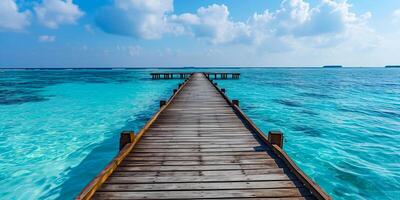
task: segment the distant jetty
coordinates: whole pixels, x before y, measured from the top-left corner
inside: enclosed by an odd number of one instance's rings
[[[325,65],[327,66],[323,66],[323,68],[343,68],[343,66],[339,65]]]
[[[400,68],[400,65],[388,65],[386,66],[384,67],[386,68]]]

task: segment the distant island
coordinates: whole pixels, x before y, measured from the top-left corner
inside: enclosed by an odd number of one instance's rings
[[[341,68],[344,66],[338,65],[326,65],[328,66],[323,66],[323,68]]]
[[[386,66],[384,67],[386,68],[400,68],[400,65],[388,65]]]

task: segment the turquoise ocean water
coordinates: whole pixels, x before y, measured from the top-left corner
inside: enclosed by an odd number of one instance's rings
[[[195,69],[202,71],[233,71],[242,73],[240,80],[218,80],[220,86],[226,88],[229,97],[240,100],[240,106],[264,132],[274,129],[281,129],[285,135],[285,150],[306,173],[336,199],[400,199],[400,69],[390,69],[376,68],[368,69],[352,68],[348,69],[274,68],[264,68],[242,69]],[[123,130],[133,130],[138,131],[158,108],[159,99],[168,99],[179,80],[162,80],[152,81],[149,77],[150,72],[160,70],[148,69],[130,70],[0,70],[0,199],[71,199],[111,160],[118,150],[119,133]]]

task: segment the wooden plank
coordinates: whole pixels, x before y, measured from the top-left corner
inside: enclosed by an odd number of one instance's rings
[[[130,164],[131,166],[138,165],[157,166],[155,165],[170,166],[186,166],[207,165],[219,165],[246,164],[272,164],[277,162],[273,159],[252,159],[248,160],[218,160],[204,161],[200,160],[196,161],[167,161],[161,160],[163,161],[145,160],[140,161],[130,160],[123,160],[125,161],[121,164]]]
[[[182,153],[201,152],[242,152],[249,151],[251,152],[255,150],[253,147],[232,148],[197,148],[175,149],[177,148],[171,149],[166,149],[164,148],[160,149],[156,147],[155,148],[149,149],[145,148],[147,149],[136,148],[134,151],[134,152],[153,153],[163,152],[168,153]],[[262,150],[262,148],[259,149]]]
[[[238,140],[232,141],[233,140],[229,141],[222,140],[216,141],[193,141],[195,140],[189,141],[181,141],[163,140],[143,140],[142,139],[141,144],[171,144],[175,145],[186,144],[196,144],[203,145],[201,144],[219,145],[228,144],[232,145],[239,144],[253,144],[257,142],[258,141],[252,140],[254,141],[236,141]]]
[[[234,170],[255,169],[257,169],[279,168],[279,166],[275,163],[271,163],[246,165],[237,164],[235,165],[209,165],[187,166],[159,166],[155,165],[145,166],[129,166],[129,164],[125,163],[121,163],[119,167],[115,170],[118,171],[197,171],[218,170],[225,171]]]
[[[164,153],[166,152],[158,153],[144,153],[140,152],[134,153],[129,154],[128,156],[135,156],[133,157],[140,156],[150,157],[155,156],[169,156],[173,157],[190,156],[235,156],[254,155],[263,155],[267,156],[268,154],[265,152],[259,152],[250,151],[246,152],[205,152],[185,153]]]
[[[274,174],[252,175],[233,175],[229,174],[225,176],[224,175],[214,176],[187,176],[159,177],[155,176],[145,177],[131,177],[133,176],[123,177],[111,175],[107,180],[107,183],[121,183],[119,184],[128,183],[173,183],[206,182],[228,182],[226,181],[234,182],[257,181],[276,181],[293,180],[293,177],[285,174]]]
[[[155,149],[153,148],[162,149],[186,149],[191,148],[189,149],[198,148],[204,149],[211,148],[242,148],[246,147],[253,148],[261,146],[257,143],[253,144],[222,144],[218,145],[198,144],[182,144],[176,145],[172,144],[156,143],[148,143],[146,144],[139,144],[134,148],[137,149]]]
[[[235,124],[231,123],[231,124],[224,123],[226,124],[208,124],[210,123],[204,124],[199,124],[195,123],[191,124],[185,124],[175,123],[177,124],[172,124],[168,125],[164,124],[156,124],[151,127],[154,128],[186,128],[193,128],[197,129],[202,128],[218,128],[222,129],[225,128],[230,130],[233,128],[235,128],[235,130],[240,129],[245,129],[245,131],[249,131],[242,125],[244,124],[238,124],[240,123]]]
[[[251,136],[244,136],[246,137],[238,136],[230,136],[232,137],[226,136],[212,136],[196,137],[188,136],[190,137],[176,136],[175,137],[171,137],[167,138],[170,140],[174,140],[178,141],[183,140],[215,140],[219,139],[227,141],[234,140],[240,140],[244,139],[249,140],[255,139]],[[166,137],[154,136],[147,136],[142,139],[151,140],[164,140],[165,138]]]
[[[150,177],[154,176],[161,177],[183,177],[188,176],[195,177],[218,176],[225,176],[230,177],[228,176],[247,175],[254,175],[279,174],[285,174],[288,170],[285,168],[272,168],[268,169],[249,169],[222,171],[218,170],[200,171],[114,171],[113,174],[114,177]]]
[[[241,160],[258,159],[273,159],[266,154],[260,155],[250,155],[230,156],[209,156],[205,155],[199,156],[150,156],[152,157],[146,156],[136,156],[135,154],[131,154],[131,156],[126,157],[125,160],[136,160],[161,161],[183,161],[181,160],[190,161],[214,161],[212,160],[224,161],[228,160],[229,161]]]
[[[98,191],[168,191],[172,190],[174,191],[181,190],[179,191],[187,190],[191,191],[202,190],[209,190],[246,189],[256,189],[287,188],[291,188],[302,187],[301,183],[297,181],[261,181],[257,182],[230,182],[192,183],[168,183],[146,184],[106,184],[101,187]]]
[[[216,190],[194,191],[171,191],[149,192],[100,192],[96,193],[95,198],[120,199],[192,199],[227,198],[235,198],[242,197],[246,198],[255,197],[300,197],[304,195],[309,195],[309,191],[302,188],[274,189],[247,189],[241,190],[237,189],[233,190]]]
[[[164,134],[244,134],[248,136],[252,134],[251,133],[250,131],[236,130],[220,130],[216,131],[212,130],[167,130],[161,131],[149,130],[148,135],[157,134],[161,135]]]
[[[183,139],[177,139],[173,140],[169,139],[168,140],[164,139],[143,139],[143,141],[148,142],[170,143],[191,142],[195,142],[210,143],[208,144],[215,142],[213,143],[217,143],[217,142],[230,144],[237,143],[252,143],[257,141],[254,139],[231,139],[217,139],[209,138],[205,139],[201,138],[195,139],[187,139],[181,138]]]
[[[196,133],[180,132],[176,132],[172,133],[170,132],[162,133],[152,132],[147,134],[149,135],[147,136],[152,136],[168,138],[179,136],[180,137],[217,137],[234,136],[239,137],[243,136],[247,137],[248,135],[249,134],[241,133],[235,133],[229,134],[228,132],[226,133]]]
[[[247,129],[243,127],[238,128],[234,127],[232,128],[226,127],[228,128],[221,127],[223,128],[215,127],[169,127],[163,128],[155,127],[151,127],[151,130],[154,131],[165,131],[169,130],[174,131],[176,130],[181,131],[191,131],[204,130],[217,132],[220,131],[238,131],[249,132],[248,129]]]

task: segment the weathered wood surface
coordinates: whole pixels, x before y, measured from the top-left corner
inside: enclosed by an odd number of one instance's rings
[[[238,199],[283,199],[287,200],[302,199],[314,199],[313,195],[290,171],[281,159],[276,157],[272,150],[255,136],[238,117],[232,108],[202,73],[195,73],[169,105],[159,116],[146,132],[134,148],[117,167],[104,183],[94,194],[94,199]]]

